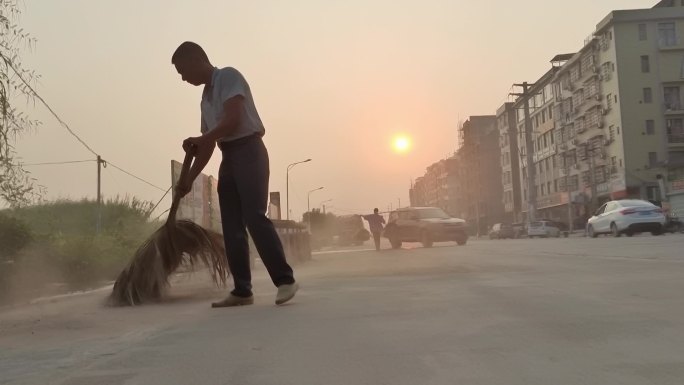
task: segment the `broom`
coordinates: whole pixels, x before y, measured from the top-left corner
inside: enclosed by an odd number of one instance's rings
[[[213,282],[218,286],[225,286],[229,273],[224,243],[222,235],[216,232],[208,230],[189,220],[175,220],[180,201],[180,195],[174,194],[168,217],[164,225],[151,235],[137,250],[132,259],[119,275],[115,283],[108,303],[113,306],[130,306],[160,300],[164,291],[169,285],[168,277],[183,264],[187,264],[193,267],[200,262],[210,268],[210,272]],[[188,172],[193,159],[192,155],[186,153],[179,180],[183,180]]]

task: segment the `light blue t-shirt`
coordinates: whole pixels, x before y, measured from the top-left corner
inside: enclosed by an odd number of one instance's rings
[[[256,109],[250,88],[246,80],[239,71],[231,67],[227,67],[220,69],[216,68],[213,73],[211,83],[206,85],[202,93],[201,108],[201,131],[203,134],[214,129],[223,118],[223,106],[224,102],[231,98],[239,95],[243,97],[243,108],[238,126],[230,135],[218,140],[221,142],[228,142],[255,134],[264,135],[265,129]]]

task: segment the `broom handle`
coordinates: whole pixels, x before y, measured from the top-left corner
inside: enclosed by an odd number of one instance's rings
[[[174,192],[172,203],[167,219],[167,223],[175,221],[175,219],[179,205],[181,197]],[[184,160],[182,165],[181,172],[179,177],[179,181],[184,179],[189,171],[192,163],[193,157],[192,153],[186,152]]]

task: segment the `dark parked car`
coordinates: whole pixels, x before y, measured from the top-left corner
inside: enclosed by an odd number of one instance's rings
[[[514,234],[514,238],[520,238],[527,237],[527,227],[525,223],[513,223],[512,226]]]
[[[489,239],[511,239],[515,238],[515,232],[513,226],[509,224],[498,223],[491,227],[489,234]]]
[[[442,209],[433,207],[412,207],[397,210],[391,213],[389,222],[384,231],[384,237],[388,238],[393,248],[400,248],[403,242],[421,242],[424,247],[431,247],[434,242],[441,242],[454,241],[461,245],[465,245],[468,239],[466,223],[463,219],[453,218],[446,214]]]

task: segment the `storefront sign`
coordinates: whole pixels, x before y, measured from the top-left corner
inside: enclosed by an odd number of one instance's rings
[[[671,187],[670,191],[673,192],[684,192],[684,179],[678,179],[680,180],[675,180],[671,182]]]
[[[539,209],[543,208],[556,206],[568,203],[567,198],[567,193],[558,193],[556,194],[548,195],[537,199],[537,205]]]
[[[611,185],[608,183],[601,183],[597,185],[596,188],[597,195],[600,195],[609,193],[611,190]]]
[[[626,185],[624,177],[620,177],[615,179],[610,182],[611,186],[611,192],[615,193],[618,192],[624,191],[626,189]]]

